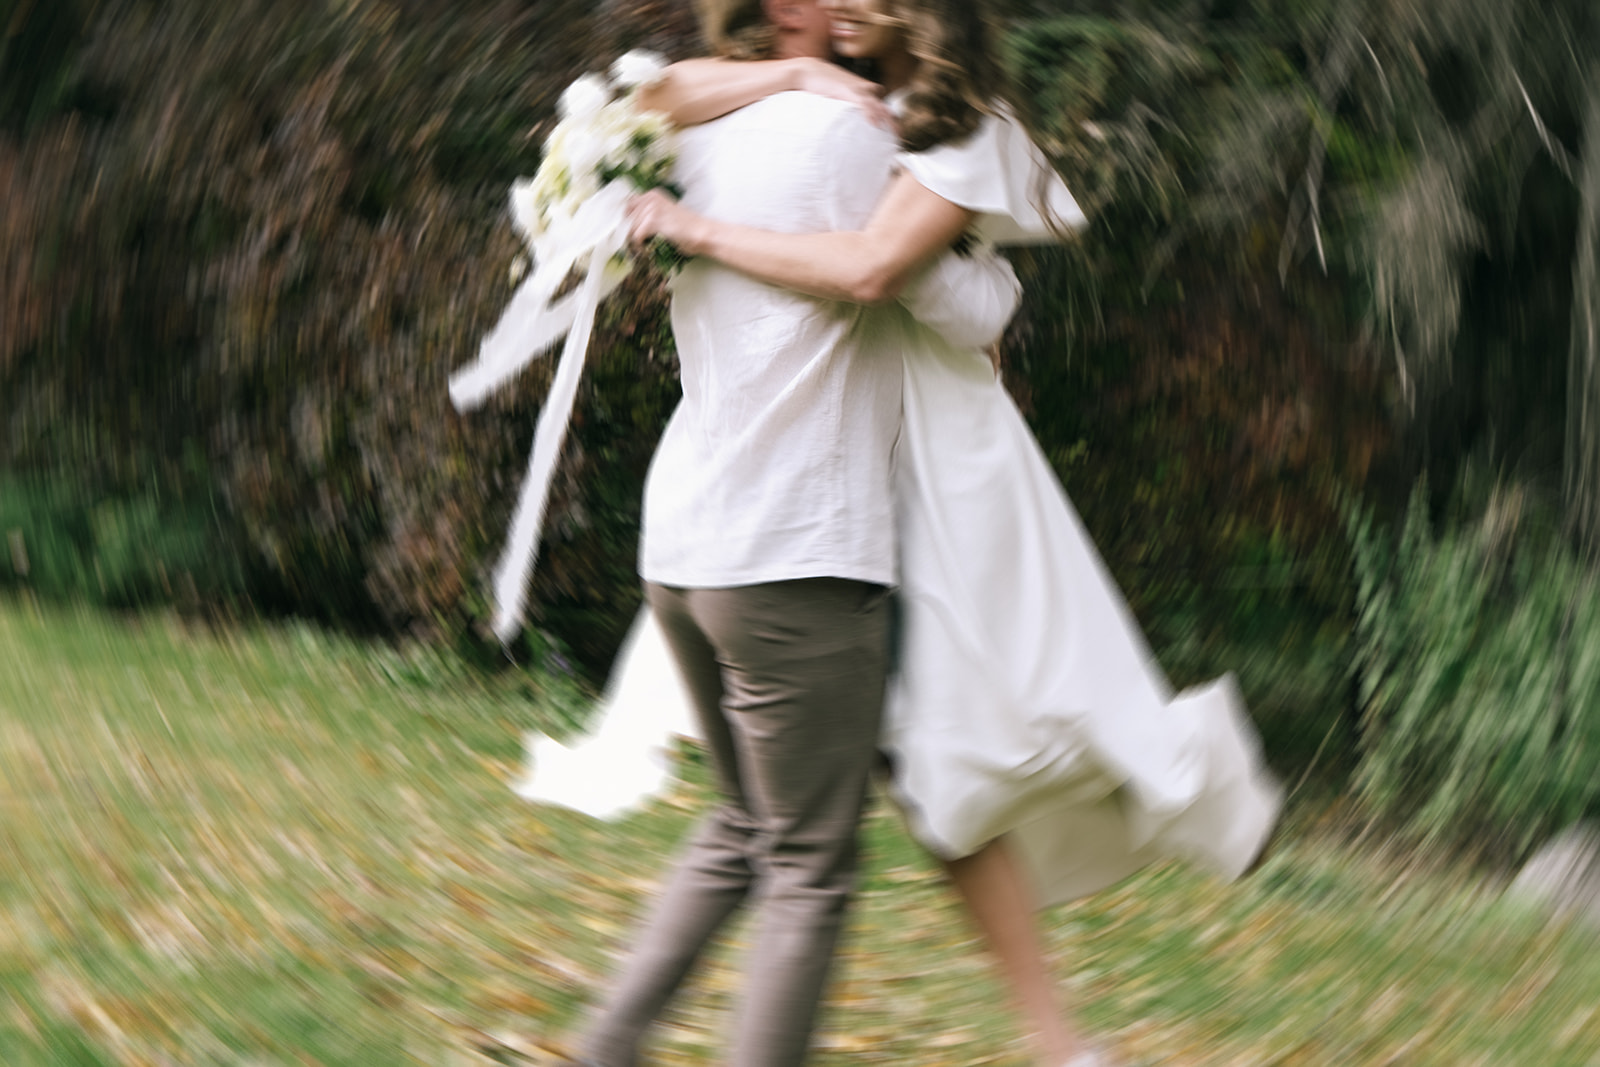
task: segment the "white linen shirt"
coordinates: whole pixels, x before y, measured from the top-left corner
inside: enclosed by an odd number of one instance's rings
[[[898,334],[878,317],[903,311],[859,307],[779,289],[701,257],[687,263],[674,282],[672,320],[681,366],[682,399],[667,425],[646,481],[640,555],[640,575],[649,582],[687,588],[729,587],[811,577],[837,577],[890,585],[897,575],[890,468],[901,415],[902,362]],[[874,126],[854,106],[806,93],[787,91],[681,133],[676,174],[687,206],[710,218],[777,232],[804,233],[861,229],[891,177],[896,148],[892,133]]]

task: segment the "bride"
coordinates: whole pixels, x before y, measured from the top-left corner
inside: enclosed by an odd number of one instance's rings
[[[1099,1063],[1056,1004],[1033,914],[1039,907],[1099,890],[1153,861],[1179,856],[1234,879],[1259,856],[1277,816],[1279,790],[1262,767],[1255,735],[1231,676],[1175,697],[1055,475],[986,356],[903,314],[904,408],[894,490],[901,556],[899,665],[886,708],[882,748],[892,769],[889,787],[917,840],[942,861],[994,952],[1036,1039],[1042,1063]],[[1011,113],[978,7],[967,0],[825,0],[837,52],[874,63],[898,120],[901,171],[863,231],[778,235],[697,216],[659,191],[639,198],[631,208],[635,240],[657,236],[767,282],[825,298],[861,303],[887,302],[952,243],[974,244],[970,256],[994,256],[994,245],[1049,240],[1083,217]],[[794,85],[794,61],[729,63],[696,59],[674,66],[640,101],[686,125],[707,120]],[[661,708],[659,693],[629,698],[652,671],[643,645],[622,660],[612,704]]]

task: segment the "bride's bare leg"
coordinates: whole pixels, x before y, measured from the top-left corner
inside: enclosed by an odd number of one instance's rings
[[[1004,838],[998,838],[971,855],[944,864],[997,961],[1022,1014],[1032,1027],[1043,1067],[1057,1067],[1088,1048],[1082,1035],[1059,1009],[1036,921],[1037,903]]]

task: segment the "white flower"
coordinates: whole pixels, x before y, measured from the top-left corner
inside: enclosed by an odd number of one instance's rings
[[[574,179],[573,184],[578,184],[600,169],[606,153],[606,140],[596,125],[588,125],[570,131],[564,142],[564,157]]]
[[[549,157],[541,167],[535,179],[534,190],[539,210],[546,223],[552,206],[559,197],[565,195],[571,184],[571,175],[563,157]]]
[[[609,105],[600,112],[592,128],[602,147],[600,156],[601,164],[605,169],[619,171],[626,170],[635,164],[634,137],[637,127],[637,113],[622,100]]]
[[[661,111],[636,111],[635,123],[637,131],[648,139],[657,153],[670,153],[675,129],[668,116]]]
[[[558,169],[565,170],[570,169],[570,143],[575,124],[569,121],[565,121],[558,124],[546,141],[538,178],[543,180],[548,173],[552,173]]]
[[[560,112],[564,120],[580,122],[590,121],[611,99],[611,90],[606,80],[601,75],[587,74],[573,82],[563,94],[560,100]]]
[[[570,220],[575,217],[582,206],[601,190],[599,174],[594,169],[576,173],[571,183],[556,196],[551,205],[551,216],[564,220]]]
[[[510,195],[513,226],[526,242],[534,242],[545,231],[544,202],[545,197],[541,195],[540,182],[536,180],[519,179],[513,182]]]
[[[620,57],[611,68],[611,75],[616,84],[625,90],[631,90],[652,85],[660,80],[668,65],[658,53],[642,50],[632,50]]]
[[[597,113],[591,124],[592,128],[607,133],[617,133],[630,134],[638,124],[638,112],[627,98],[622,98],[608,104]]]

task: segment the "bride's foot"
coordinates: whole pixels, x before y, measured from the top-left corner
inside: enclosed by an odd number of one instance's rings
[[[1036,1033],[1033,1038],[1033,1061],[1046,1067],[1118,1067],[1118,1063],[1097,1043],[1091,1041],[1082,1032],[1058,1019],[1049,1034]]]
[[[1085,1049],[1063,1062],[1059,1067],[1116,1067],[1115,1063],[1104,1054],[1093,1049]]]

